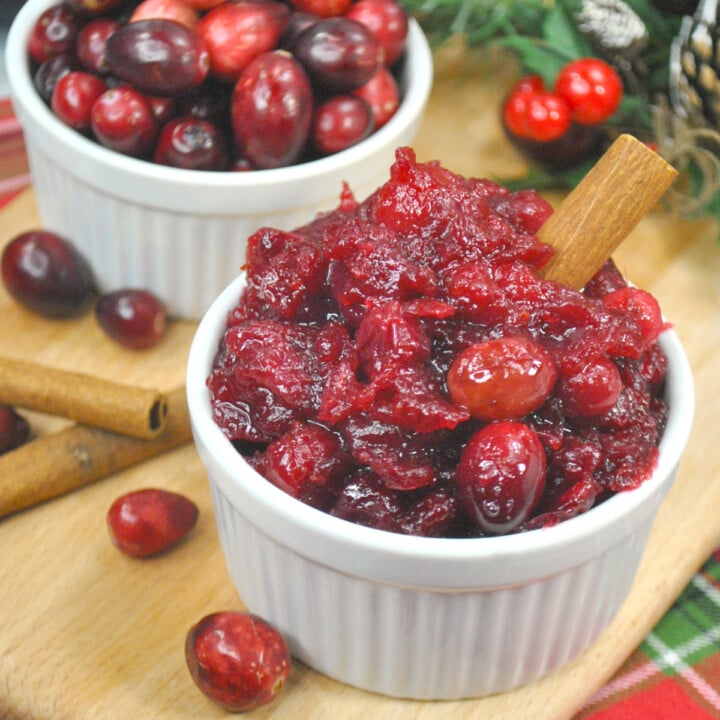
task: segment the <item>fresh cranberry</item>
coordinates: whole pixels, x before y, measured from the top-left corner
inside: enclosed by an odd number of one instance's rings
[[[63,76],[74,70],[80,69],[78,60],[73,53],[62,53],[53,56],[40,65],[33,76],[33,83],[37,91],[43,100],[49,105],[51,101],[53,91],[58,80]]]
[[[91,114],[94,103],[106,90],[106,83],[96,75],[81,71],[72,71],[61,76],[56,82],[51,99],[51,107],[56,116],[66,124],[81,133],[88,134],[91,129]]]
[[[290,14],[282,34],[279,41],[279,48],[288,50],[289,52],[293,51],[294,44],[299,35],[307,29],[321,20],[319,16],[309,13],[292,10]]]
[[[312,118],[313,96],[309,80],[299,63],[289,54],[283,51],[274,51],[257,57],[241,74],[232,94],[231,113],[235,140],[241,154],[258,168],[272,168],[290,165],[298,159],[308,139]]]
[[[555,85],[555,92],[562,97],[569,107],[572,120],[578,124],[592,125],[604,122],[614,114],[622,100],[623,88],[622,80],[616,70],[606,62],[598,58],[581,58],[566,65],[559,73]]]
[[[130,18],[130,22],[136,22],[141,20],[154,19],[163,19],[176,22],[190,29],[194,29],[197,25],[199,21],[199,13],[194,9],[184,0],[143,0],[135,9]]]
[[[103,15],[108,12],[120,7],[127,1],[125,0],[64,0],[67,5],[80,15],[95,16]]]
[[[334,93],[349,92],[356,89],[368,81],[382,64],[384,55],[382,48],[378,40],[367,27],[358,22],[345,17],[333,17],[321,21],[311,26],[298,37],[293,47],[293,54],[306,70],[313,82],[319,89]]]
[[[91,114],[91,125],[94,136],[106,147],[130,156],[144,156],[152,147],[156,133],[156,125],[153,110],[147,99],[139,92],[128,86],[120,86],[106,91],[94,102]]]
[[[464,507],[479,529],[489,534],[504,534],[517,529],[530,515],[539,502],[545,486],[546,464],[545,452],[536,434],[524,424],[515,422],[498,422],[486,426],[473,435],[461,455],[456,474],[456,480]]]
[[[320,17],[328,17],[341,15],[345,14],[349,7],[351,6],[352,0],[290,0],[292,6],[298,11]]]
[[[231,82],[236,80],[242,71],[257,57],[276,48],[290,14],[286,5],[270,0],[259,2],[241,0],[238,2],[226,3],[211,10],[203,17],[197,28],[197,32],[207,46],[211,60],[211,70],[214,76],[224,81]]]
[[[39,64],[44,62],[54,55],[70,52],[74,52],[76,38],[82,24],[80,19],[69,7],[66,3],[56,3],[41,13],[31,30],[28,40],[28,51],[35,62]]]
[[[151,19],[129,23],[123,26],[108,39],[106,46],[106,60],[108,68],[112,74],[131,84],[140,91],[156,95],[175,95],[198,86],[206,79],[210,66],[210,57],[204,42],[199,35],[186,27],[175,22],[163,19]]]
[[[89,265],[71,243],[50,231],[36,230],[17,235],[3,250],[1,264],[3,281],[8,292],[15,300],[35,313],[50,318],[65,318],[79,313],[95,293],[95,285]]]
[[[30,439],[31,431],[30,425],[26,418],[21,415],[15,408],[6,403],[0,403],[0,455],[15,449],[24,444]]]
[[[156,345],[164,335],[167,324],[166,311],[163,303],[153,294],[147,290],[131,289],[122,289],[100,295],[95,306],[96,319],[105,333],[120,344],[133,349],[144,349]]]
[[[275,699],[287,680],[291,669],[291,658],[286,642],[278,630],[259,616],[247,612],[235,611],[221,611],[205,616],[187,632],[185,647],[185,657],[189,671],[198,688],[210,699],[225,709],[234,712],[244,712],[266,705]]]
[[[148,488],[128,493],[116,499],[109,508],[106,519],[108,530],[113,544],[124,553],[133,557],[147,557],[164,552],[174,546],[187,536],[196,524],[199,514],[197,506],[185,496],[162,489]]]
[[[80,62],[87,71],[103,75],[107,73],[107,66],[105,55],[107,40],[121,26],[118,21],[108,18],[97,18],[87,23],[78,34],[76,42],[76,53]]]
[[[459,355],[447,374],[448,389],[454,403],[467,408],[474,417],[485,420],[517,419],[539,408],[546,400],[553,388],[557,377],[557,369],[551,355],[539,345],[528,338],[518,337],[507,337],[489,340],[470,346]]]
[[[225,2],[227,0],[183,0],[186,4],[198,11],[203,11],[208,10]]]
[[[379,40],[384,52],[384,63],[388,66],[393,65],[400,57],[403,51],[408,32],[408,14],[404,7],[395,0],[357,0],[348,9],[345,16],[359,22],[367,27]]]
[[[327,155],[339,152],[352,146],[369,136],[373,129],[374,118],[370,106],[361,98],[354,95],[337,95],[319,105],[315,112],[312,133],[313,143],[316,149],[323,155]]]
[[[400,103],[400,96],[398,86],[394,76],[384,65],[362,86],[353,91],[353,94],[365,100],[372,110],[375,130],[385,125],[396,112]]]
[[[228,154],[226,141],[222,132],[213,123],[188,116],[182,116],[171,119],[163,126],[157,139],[153,159],[156,163],[185,169],[215,171],[224,170],[228,165]]]

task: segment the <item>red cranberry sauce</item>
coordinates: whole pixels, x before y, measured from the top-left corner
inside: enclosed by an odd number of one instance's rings
[[[209,381],[215,420],[238,449],[263,476],[297,498],[338,517],[380,529],[425,536],[463,537],[512,532],[547,526],[585,511],[612,493],[638,486],[653,472],[667,411],[662,394],[667,361],[656,341],[664,326],[655,301],[648,293],[630,288],[611,261],[579,292],[538,276],[552,252],[535,234],[553,210],[536,192],[513,192],[488,180],[462,178],[434,162],[418,163],[411,148],[398,149],[389,181],[361,203],[345,187],[337,209],[292,232],[263,228],[249,238],[246,288],[229,318]],[[534,477],[510,466],[509,457],[534,458]],[[475,436],[494,423],[494,433]]]

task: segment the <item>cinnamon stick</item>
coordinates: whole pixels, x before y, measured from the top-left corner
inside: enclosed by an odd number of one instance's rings
[[[156,437],[162,432],[166,422],[168,409],[166,395],[155,390],[124,385],[93,376],[40,365],[23,360],[0,358],[0,401],[38,411],[71,419],[77,422],[134,437],[146,439]]]
[[[617,139],[570,194],[564,199],[557,211],[550,216],[538,234],[539,238],[555,248],[555,255],[540,273],[544,277],[581,290],[642,218],[652,209],[677,176],[677,171],[657,153],[632,136],[624,134]]]
[[[55,433],[35,439],[16,449],[0,456],[0,517],[22,510],[67,493],[139,463],[188,441],[192,438],[184,386],[168,394],[167,422],[163,432],[153,439],[141,439],[79,424],[74,425]]]

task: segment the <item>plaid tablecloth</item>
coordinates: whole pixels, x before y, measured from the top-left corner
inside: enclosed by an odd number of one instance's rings
[[[710,720],[720,717],[720,548],[713,553],[666,614],[640,646],[621,667],[611,681],[596,694],[575,720]]]

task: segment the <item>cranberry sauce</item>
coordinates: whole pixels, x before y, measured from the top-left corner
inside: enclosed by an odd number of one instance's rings
[[[652,474],[667,412],[662,393],[667,361],[656,341],[664,326],[655,298],[628,285],[611,261],[580,292],[541,278],[538,272],[553,253],[535,235],[553,210],[535,191],[513,192],[488,180],[462,178],[434,162],[418,163],[411,148],[398,149],[389,181],[360,204],[345,187],[338,208],[291,232],[263,227],[248,239],[247,287],[232,312],[208,382],[215,421],[257,471],[288,494],[338,517],[380,529],[424,536],[467,537],[507,533],[548,526],[587,510],[612,493],[636,487]]]

